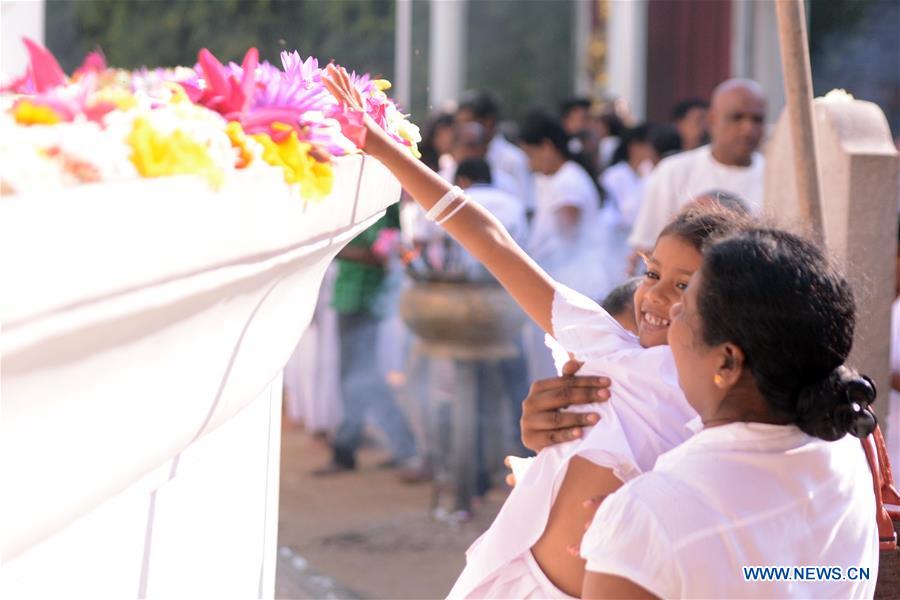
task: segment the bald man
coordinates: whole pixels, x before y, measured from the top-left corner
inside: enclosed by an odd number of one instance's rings
[[[762,138],[766,100],[761,86],[754,81],[745,79],[731,79],[720,84],[713,92],[709,115],[710,144],[666,158],[659,163],[648,179],[644,198],[628,243],[637,251],[651,250],[659,233],[680,208],[711,189],[720,190],[744,199],[753,214],[759,214],[762,207],[764,168],[763,158],[757,151]]]

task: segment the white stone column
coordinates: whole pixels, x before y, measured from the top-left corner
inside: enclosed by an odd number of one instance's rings
[[[412,39],[412,13],[413,9],[412,0],[395,0],[395,22],[394,87],[393,96],[405,111],[410,111],[411,87]]]
[[[27,37],[39,43],[44,44],[45,37],[44,26],[45,5],[44,0],[1,0],[0,5],[0,81],[5,82],[24,73],[28,63],[28,56],[25,48],[21,41],[21,37]]]
[[[647,13],[648,4],[646,0],[612,0],[610,4],[610,14],[608,28],[608,42],[609,46],[607,67],[609,82],[607,92],[612,95],[626,99],[635,118],[639,121],[645,118],[646,108]]]
[[[774,123],[784,107],[786,101],[774,2],[737,1],[732,3],[731,76],[756,80],[765,90],[767,98],[767,123]]]
[[[577,96],[590,96],[593,91],[593,82],[588,69],[588,55],[592,29],[592,8],[596,0],[576,0],[573,4],[573,22],[572,26],[574,62],[575,67],[574,76],[574,91]]]
[[[432,0],[430,5],[429,50],[429,108],[435,109],[445,102],[457,99],[463,90],[467,55],[465,31],[466,27],[466,0]]]

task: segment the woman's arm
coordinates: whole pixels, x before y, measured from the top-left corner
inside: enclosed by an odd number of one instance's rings
[[[530,317],[546,332],[552,333],[551,311],[554,292],[554,282],[513,240],[496,218],[480,206],[470,203],[442,226],[464,247],[492,273]],[[363,149],[383,163],[397,178],[405,190],[426,210],[431,209],[450,189],[450,185],[390,138],[371,118],[365,115],[366,139]],[[339,101],[351,109],[362,111],[361,97],[350,81],[346,71],[329,65],[323,78],[324,84]],[[452,204],[442,216],[448,214],[457,204]]]
[[[562,368],[563,376],[539,381],[532,383],[528,396],[522,401],[522,415],[520,422],[522,445],[536,453],[545,447],[576,439],[581,435],[583,427],[595,425],[599,420],[598,413],[567,412],[559,409],[576,404],[587,404],[606,401],[610,398],[610,379],[605,377],[584,377],[575,375],[583,364],[571,359]]]

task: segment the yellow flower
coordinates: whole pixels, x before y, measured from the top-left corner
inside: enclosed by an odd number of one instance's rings
[[[115,105],[118,110],[128,110],[137,106],[137,100],[131,92],[125,89],[117,87],[106,87],[99,90],[91,99],[91,103],[107,103]]]
[[[169,101],[172,104],[177,104],[181,103],[192,104],[187,94],[182,86],[175,82],[165,82],[164,87],[169,90],[171,95]]]
[[[279,123],[273,123],[272,129],[291,132],[281,141],[276,142],[266,134],[257,134],[253,136],[263,147],[263,160],[272,165],[281,167],[284,173],[285,181],[290,184],[299,184],[302,197],[312,200],[319,200],[328,195],[332,189],[333,181],[333,171],[330,164],[317,161],[310,153],[311,145],[298,139],[296,132],[286,125]]]
[[[62,116],[50,107],[45,105],[35,104],[27,100],[21,100],[15,104],[13,111],[13,115],[17,123],[24,125],[51,125],[59,123],[63,120]]]
[[[126,141],[132,149],[131,161],[141,176],[150,178],[181,174],[196,174],[206,177],[212,186],[219,187],[223,179],[222,173],[215,165],[204,146],[178,130],[169,135],[163,135],[153,129],[145,118],[137,118]]]
[[[421,158],[421,154],[416,146],[421,140],[421,136],[419,128],[411,122],[403,118],[398,124],[397,129],[397,134],[402,138],[408,141],[410,145],[410,151],[416,159]]]
[[[250,141],[246,135],[240,123],[236,121],[232,121],[227,123],[225,131],[231,142],[232,147],[238,149],[239,155],[235,168],[245,168],[253,161],[253,154],[249,147]]]

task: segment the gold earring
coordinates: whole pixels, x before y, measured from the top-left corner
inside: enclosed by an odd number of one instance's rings
[[[714,377],[714,382],[716,386],[721,387],[722,387],[724,383],[724,379],[721,375],[717,373]]]

